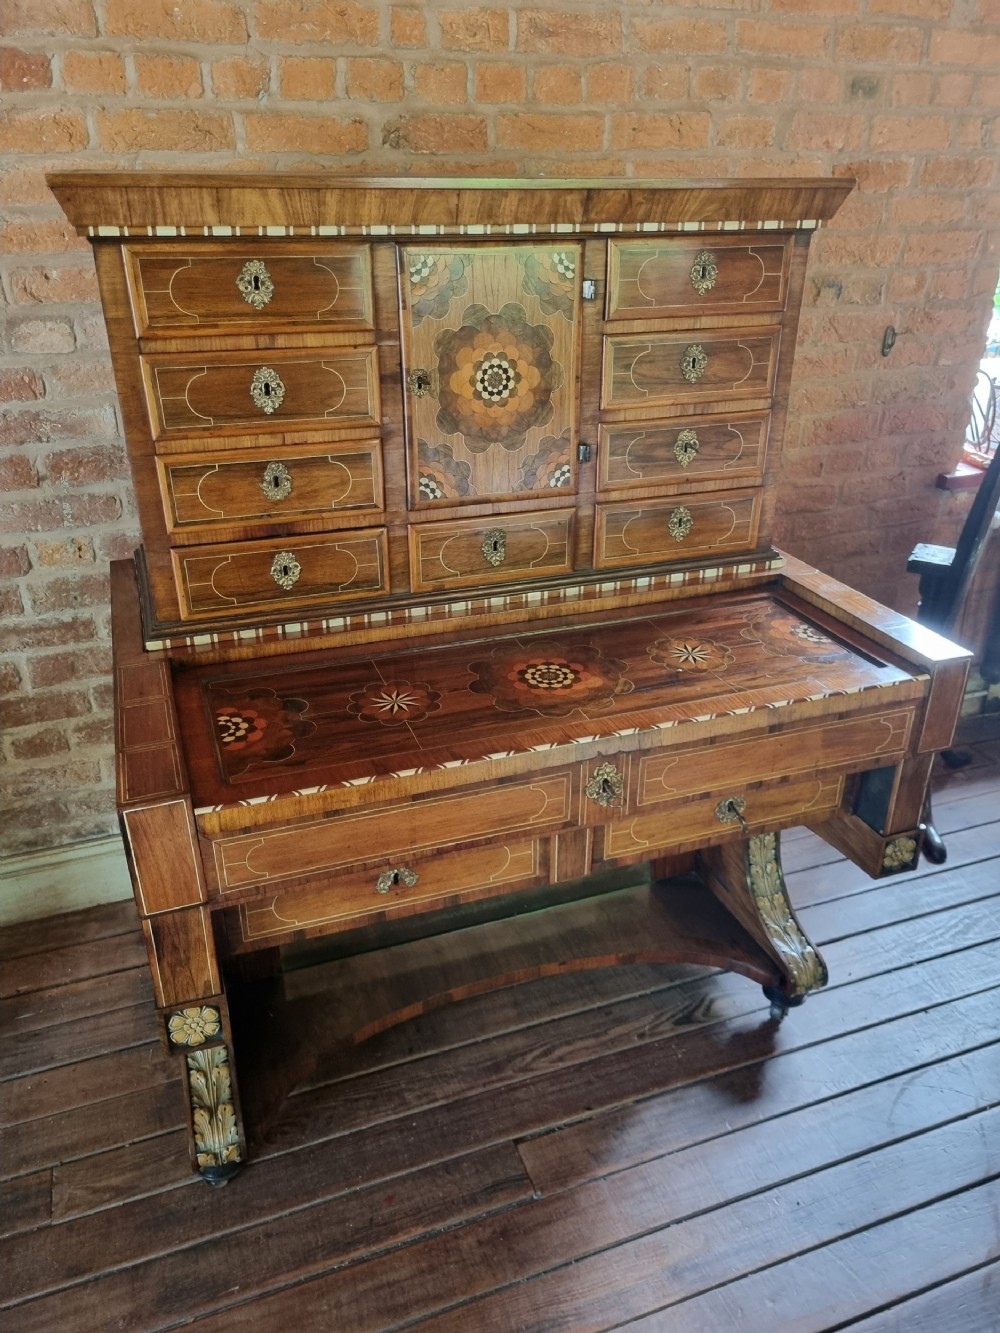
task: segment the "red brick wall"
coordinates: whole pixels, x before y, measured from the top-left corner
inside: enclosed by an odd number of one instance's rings
[[[0,672],[0,804],[8,814],[1,848],[15,850],[99,834],[112,828],[107,615],[107,559],[132,549],[136,527],[88,246],[72,236],[42,181],[47,168],[325,168],[351,171],[684,177],[830,173],[856,175],[861,186],[813,248],[785,459],[780,538],[790,549],[893,604],[911,609],[916,590],[903,565],[915,539],[948,539],[964,503],[932,489],[935,474],[956,460],[997,269],[1000,0],[558,0],[493,7],[341,0],[1,0],[0,13],[0,280],[6,320],[0,354],[0,612],[5,651]],[[878,351],[889,323],[901,334],[888,361]]]

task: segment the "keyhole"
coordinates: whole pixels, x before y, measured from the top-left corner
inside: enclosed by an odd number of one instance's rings
[[[258,274],[254,274],[252,281],[253,288],[255,292],[260,292],[260,278]]]
[[[291,573],[291,567],[287,563],[283,563],[281,567],[281,572],[283,577],[288,578]]]
[[[698,281],[703,280],[707,277],[707,265],[703,262],[696,264],[695,273]]]
[[[271,393],[271,387],[269,383],[265,382],[263,385],[263,392],[266,397],[270,397]]]
[[[490,543],[490,547],[493,554],[499,554],[500,547],[498,539],[494,538]]]
[[[614,790],[608,778],[601,778],[601,794],[610,797],[614,795]]]

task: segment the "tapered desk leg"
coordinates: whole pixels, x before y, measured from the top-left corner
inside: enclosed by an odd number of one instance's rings
[[[699,854],[699,868],[703,878],[715,895],[778,965],[784,975],[780,988],[763,987],[775,1017],[783,1016],[789,1007],[801,1003],[806,994],[825,985],[828,975],[824,961],[799,924],[788,897],[780,860],[778,833],[765,833],[711,848]]]

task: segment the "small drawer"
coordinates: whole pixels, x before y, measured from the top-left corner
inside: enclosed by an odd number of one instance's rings
[[[264,541],[185,548],[171,552],[182,613],[186,617],[227,612],[238,613],[249,608],[294,607],[302,603],[335,602],[389,592],[385,528],[353,530],[327,536],[292,537],[279,541]]]
[[[276,452],[220,451],[206,455],[173,455],[157,460],[161,490],[169,531],[180,531],[211,525],[274,523],[344,512],[382,509],[381,453],[378,440],[349,445],[285,448]]]
[[[547,839],[525,840],[497,840],[486,845],[425,857],[404,856],[386,865],[363,871],[349,871],[319,886],[290,889],[272,898],[247,902],[239,907],[239,934],[243,942],[271,941],[299,933],[320,934],[364,924],[371,917],[382,918],[429,910],[452,901],[494,896],[498,893],[547,882]]]
[[[193,353],[142,357],[153,439],[214,433],[287,430],[291,426],[373,428],[379,425],[377,350],[373,347],[214,353],[200,358]]]
[[[171,244],[131,245],[124,247],[137,335],[201,332],[267,333],[283,330],[372,328],[372,289],[369,247],[355,244],[336,246],[290,241],[272,242],[243,239],[200,247]]]
[[[572,567],[572,510],[496,515],[492,518],[439,523],[413,524],[409,528],[412,590],[419,591],[530,579],[568,572]]]
[[[780,329],[747,331],[713,330],[617,335],[605,338],[601,406],[608,409],[650,409],[717,400],[721,406],[733,400],[769,399],[773,389],[780,333]]]
[[[786,301],[788,246],[784,239],[748,240],[707,235],[697,238],[611,242],[609,246],[609,269],[606,319],[611,320],[641,319],[701,313],[719,314],[783,309]]]
[[[360,863],[435,856],[461,850],[460,844],[501,837],[523,841],[566,826],[572,817],[573,771],[560,769],[527,778],[351,813],[215,838],[207,845],[207,872],[213,894],[232,899],[233,895],[315,875],[348,874]]]
[[[594,858],[595,868],[599,861],[638,861],[668,852],[688,850],[714,842],[727,834],[738,837],[744,831],[729,802],[743,803],[740,812],[748,828],[755,833],[827,819],[840,805],[844,779],[821,777],[791,782],[775,782],[749,789],[736,783],[723,785],[713,793],[660,806],[656,811],[609,823],[597,835]]]
[[[602,568],[684,559],[705,555],[720,555],[753,549],[757,539],[760,504],[760,491],[738,491],[691,496],[683,494],[660,500],[600,505],[596,506],[595,549],[595,566]]]
[[[604,490],[728,479],[744,482],[759,482],[762,477],[769,415],[735,415],[686,417],[667,422],[650,422],[601,425],[598,430],[599,489]]]

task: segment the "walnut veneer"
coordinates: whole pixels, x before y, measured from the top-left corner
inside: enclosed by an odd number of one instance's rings
[[[93,241],[143,530],[143,549],[112,569],[119,807],[166,1043],[184,1059],[196,1169],[222,1180],[246,1157],[226,986],[320,936],[347,954],[384,945],[385,976],[400,978],[397,997],[367,988],[351,1011],[326,1015],[300,982],[287,991],[276,1061],[300,1071],[325,1040],[349,1041],[436,1002],[549,970],[639,957],[719,962],[763,983],[778,1013],[826,980],[825,966],[795,920],[779,868],[778,830],[807,822],[875,876],[908,868],[918,856],[922,805],[933,754],[950,740],[968,668],[966,652],[772,549],[777,474],[809,238],[852,187],[842,179],[704,183],[445,181],[66,173],[49,180],[75,227]],[[553,931],[551,957],[518,967],[491,954],[484,913],[534,908],[596,871],[651,862],[648,936],[639,944]],[[459,978],[407,976],[404,932],[468,928],[468,960]],[[242,1086],[255,1114],[276,1097],[256,1072]],[[261,1031],[236,1041],[242,1066],[264,1047]]]

